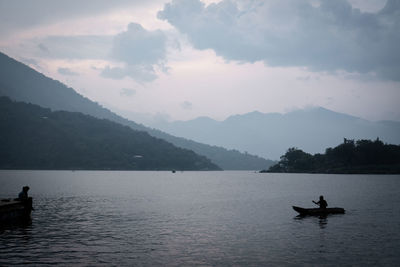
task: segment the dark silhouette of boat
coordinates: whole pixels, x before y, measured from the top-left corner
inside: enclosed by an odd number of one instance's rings
[[[346,211],[342,208],[335,207],[333,208],[324,208],[326,209],[318,208],[303,208],[295,206],[293,206],[293,209],[297,212],[298,212],[300,216],[325,216],[331,214],[344,214],[345,212]]]
[[[15,222],[26,221],[30,220],[31,218],[31,211],[33,210],[32,205],[32,199],[30,196],[29,198],[25,200],[11,199],[2,199],[0,202],[0,224],[7,224]]]

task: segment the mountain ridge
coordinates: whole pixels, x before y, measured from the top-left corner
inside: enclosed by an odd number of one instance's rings
[[[343,138],[356,139],[374,139],[378,137],[390,143],[400,143],[400,122],[392,121],[380,121],[374,122],[343,113],[336,112],[322,107],[313,107],[289,112],[284,114],[276,113],[262,113],[257,111],[229,116],[224,121],[203,120],[201,126],[196,119],[159,124],[158,128],[168,133],[193,140],[229,148],[234,146],[241,151],[247,151],[265,158],[278,159],[290,147],[298,147],[312,153],[321,153],[325,148],[341,142]],[[199,127],[203,130],[198,132]]]
[[[37,104],[43,107],[55,110],[63,110],[67,111],[80,112],[99,118],[108,119],[130,127],[133,129],[147,132],[152,136],[163,139],[179,147],[192,150],[196,153],[211,159],[215,164],[226,170],[254,170],[270,167],[275,162],[253,155],[246,154],[233,149],[229,150],[222,147],[211,146],[190,140],[176,137],[158,130],[147,127],[124,118],[120,116],[79,94],[74,90],[58,81],[52,79],[15,60],[0,52],[0,92],[0,96],[6,96],[14,100]]]

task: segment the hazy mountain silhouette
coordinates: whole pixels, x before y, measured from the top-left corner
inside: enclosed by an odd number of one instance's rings
[[[123,170],[218,170],[218,167],[205,157],[197,155],[193,151],[175,147],[170,142],[150,136],[147,132],[133,130],[129,127],[108,120],[95,118],[91,116],[76,112],[57,111],[53,112],[40,106],[21,102],[14,102],[6,97],[0,97],[0,129],[6,129],[0,132],[0,168],[5,169],[100,169]]]
[[[7,96],[14,100],[36,104],[54,110],[63,110],[67,111],[80,112],[99,118],[108,119],[130,127],[133,129],[147,132],[152,136],[163,139],[179,147],[189,149],[208,158],[214,163],[226,170],[239,170],[260,169],[270,167],[274,162],[257,156],[251,155],[234,150],[228,150],[221,147],[211,146],[167,134],[158,130],[149,128],[126,119],[116,114],[79,94],[71,88],[66,86],[58,81],[52,79],[13,59],[0,52],[0,96]]]
[[[386,142],[394,144],[400,144],[400,122],[386,121],[373,122],[318,107],[290,112],[286,114],[253,112],[241,115],[234,115],[223,121],[217,121],[203,117],[188,121],[177,121],[170,123],[160,123],[154,126],[170,134],[191,139],[200,142],[231,148],[235,148],[270,159],[278,159],[289,147],[297,147],[309,153],[322,153],[326,147],[333,146],[343,141],[343,138],[356,139],[374,139],[378,137]]]

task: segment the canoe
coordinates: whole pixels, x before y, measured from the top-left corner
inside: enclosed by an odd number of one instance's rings
[[[342,208],[338,208],[338,207],[322,209],[320,208],[303,208],[295,206],[293,206],[293,209],[301,215],[303,216],[307,215],[314,216],[322,216],[330,214],[344,214],[345,212],[346,211]]]
[[[32,207],[32,199],[30,196],[28,199],[24,201],[8,199],[2,199],[0,202],[0,224],[5,224],[12,223],[18,221],[29,220],[31,215]]]

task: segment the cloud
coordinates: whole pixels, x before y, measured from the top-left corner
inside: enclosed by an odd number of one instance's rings
[[[183,101],[185,102],[181,103],[181,108],[183,108],[185,110],[191,110],[193,108],[193,104],[192,103],[188,101]]]
[[[118,80],[122,79],[126,76],[127,76],[125,69],[118,67],[113,67],[107,66],[102,70],[101,75],[101,76],[105,78],[109,78]]]
[[[142,83],[145,82],[150,82],[156,79],[158,77],[157,76],[154,69],[151,65],[144,66],[138,65],[126,65],[123,67],[113,67],[107,66],[102,70],[101,75],[102,77],[107,78],[118,80],[120,80],[126,77],[129,77],[137,81]]]
[[[79,74],[80,73],[74,72],[70,69],[68,68],[58,68],[57,72],[60,74],[68,76],[78,76]]]
[[[97,59],[109,61],[111,65],[118,65],[118,67],[113,67],[109,65],[101,69],[101,76],[113,79],[121,79],[129,77],[139,82],[151,82],[157,78],[156,68],[164,72],[168,72],[168,67],[165,65],[167,49],[167,37],[163,31],[159,30],[150,31],[143,28],[140,24],[134,23],[130,23],[126,30],[114,36],[104,35],[88,35],[66,36],[49,36],[42,38],[32,39],[31,41],[34,46],[34,50],[37,56],[47,58],[76,59],[80,60],[87,59]]]
[[[241,62],[252,62],[261,61],[270,66],[290,66],[305,67],[312,71],[325,71],[334,72],[338,70],[344,70],[348,72],[373,73],[383,79],[400,81],[400,54],[397,47],[400,42],[400,1],[388,0],[385,7],[376,13],[367,13],[355,8],[346,0],[322,0],[318,1],[298,0],[255,1],[225,0],[207,6],[198,0],[174,0],[166,5],[158,14],[158,18],[167,21],[177,29],[186,35],[195,48],[202,50],[211,49],[227,60],[233,60]]]
[[[36,46],[42,51],[48,53],[49,52],[48,48],[43,44],[41,43]]]
[[[115,59],[125,62],[130,65],[147,64],[156,64],[165,59],[166,53],[166,36],[161,30],[149,31],[143,28],[140,24],[134,23],[130,23],[126,31],[119,34],[114,37],[112,54]]]
[[[130,97],[136,94],[136,90],[135,89],[123,88],[122,88],[120,92],[121,97],[122,96],[125,96]]]
[[[14,0],[0,0],[0,34],[4,36],[19,30],[34,27],[39,25],[50,24],[55,21],[59,21],[100,14],[108,12],[115,9],[122,8],[134,5],[145,5],[158,1],[122,0],[116,0],[112,1],[106,0],[84,0],[86,1],[76,0],[61,1],[47,0],[24,1]]]
[[[140,24],[134,23],[130,23],[126,31],[120,33],[114,37],[111,55],[113,60],[123,63],[125,67],[112,67],[108,66],[101,72],[103,77],[115,79],[121,79],[127,76],[132,78],[140,82],[149,82],[158,78],[154,67],[158,67],[162,70],[168,69],[164,65],[166,56],[167,38],[161,30],[149,31],[143,28]]]
[[[33,43],[37,43],[37,54],[43,57],[70,59],[105,59],[109,58],[110,51],[112,48],[112,44],[113,36],[99,35],[79,35],[77,36],[48,36],[44,38],[36,39],[32,39]]]
[[[38,69],[41,69],[39,62],[35,59],[31,58],[20,57],[19,60],[24,63],[28,65],[33,66]]]

